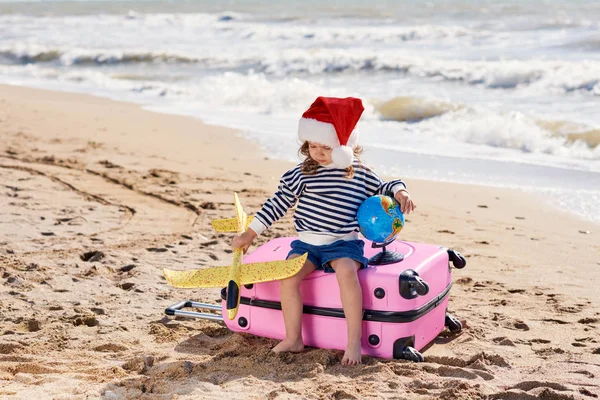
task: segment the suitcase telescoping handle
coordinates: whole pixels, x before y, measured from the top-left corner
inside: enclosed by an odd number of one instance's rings
[[[222,315],[220,315],[209,313],[204,313],[192,311],[185,311],[181,309],[190,307],[209,310],[221,311],[222,307],[219,305],[204,303],[195,302],[187,300],[185,300],[168,307],[165,310],[165,314],[172,316],[179,316],[199,318],[204,319],[218,321],[223,321]]]

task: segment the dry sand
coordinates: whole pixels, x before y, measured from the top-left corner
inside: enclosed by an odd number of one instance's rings
[[[467,269],[454,270],[450,309],[465,325],[460,335],[443,334],[424,352],[426,363],[364,358],[363,366],[340,367],[341,352],[313,349],[301,354],[271,354],[272,340],[232,333],[217,322],[164,317],[164,308],[182,299],[218,303],[219,289],[178,290],[167,286],[160,273],[163,266],[182,269],[229,264],[231,235],[215,234],[210,228],[211,219],[232,217],[232,193],[237,190],[247,211],[255,212],[276,187],[278,178],[290,164],[273,160],[230,130],[206,125],[194,119],[147,112],[133,105],[88,96],[6,86],[0,86],[0,398],[13,399],[218,399],[368,399],[591,399],[600,396],[600,227],[544,205],[538,198],[516,191],[406,179],[419,210],[409,216],[402,239],[437,243],[461,251],[468,259]],[[294,233],[289,215],[258,241]]]

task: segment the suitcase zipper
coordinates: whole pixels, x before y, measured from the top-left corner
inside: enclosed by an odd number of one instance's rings
[[[422,306],[417,309],[408,311],[389,311],[363,310],[363,320],[368,321],[395,323],[405,323],[414,321],[436,308],[440,304],[448,297],[452,284],[451,282],[440,294]],[[304,305],[303,309],[303,313],[308,314],[331,317],[344,318],[343,308],[327,308]],[[280,302],[252,299],[245,297],[241,297],[240,304],[269,309],[281,310]]]

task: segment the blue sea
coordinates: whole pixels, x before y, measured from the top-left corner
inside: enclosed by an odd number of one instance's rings
[[[297,160],[296,126],[300,115],[318,95],[362,98],[367,108],[359,125],[365,160],[380,173],[415,178],[515,188],[544,195],[554,205],[600,223],[600,1],[521,0],[506,1],[437,0],[425,1],[307,0],[300,2],[286,0],[54,1],[0,1],[0,83],[86,93],[137,103],[152,110],[196,117],[206,122],[237,128],[274,158]]]

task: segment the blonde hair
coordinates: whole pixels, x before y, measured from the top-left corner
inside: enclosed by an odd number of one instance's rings
[[[310,156],[309,147],[309,142],[305,141],[297,152],[305,157],[300,169],[303,173],[307,175],[312,175],[316,174],[319,163]],[[351,164],[350,166],[346,168],[346,173],[345,177],[350,179],[354,177],[354,168]],[[362,147],[357,145],[353,149],[354,155],[357,159],[363,151]]]

